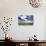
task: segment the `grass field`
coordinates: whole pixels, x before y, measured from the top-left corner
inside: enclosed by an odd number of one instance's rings
[[[33,25],[33,23],[18,23],[18,25]]]

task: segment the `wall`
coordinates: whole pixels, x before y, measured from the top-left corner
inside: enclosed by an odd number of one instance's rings
[[[46,15],[46,8],[44,8],[46,6],[40,7],[40,8],[33,8],[30,5],[28,0],[0,0],[0,15],[1,17],[6,16],[6,17],[13,17],[13,22],[12,22],[12,25],[10,31],[7,32],[10,33],[12,36],[15,37],[17,40],[26,40],[29,39],[29,37],[32,37],[35,34],[37,35],[37,37],[39,40],[44,40],[45,39],[45,35],[46,33],[45,33],[45,28],[44,27],[45,27],[45,15]],[[18,25],[18,21],[17,20],[18,20],[18,17],[19,15],[34,15],[34,25],[33,26],[20,26]],[[0,39],[2,39],[2,36],[0,37]],[[2,32],[2,31],[1,32]],[[45,33],[45,34],[44,33]]]

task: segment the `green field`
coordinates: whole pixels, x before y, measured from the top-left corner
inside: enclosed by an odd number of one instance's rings
[[[18,23],[18,25],[33,25],[33,23]]]

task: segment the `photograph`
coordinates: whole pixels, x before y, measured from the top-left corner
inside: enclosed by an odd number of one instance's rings
[[[18,16],[18,24],[21,25],[33,25],[33,15],[22,15]]]

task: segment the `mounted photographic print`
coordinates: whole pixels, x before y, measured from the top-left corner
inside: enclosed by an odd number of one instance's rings
[[[33,25],[33,15],[21,15],[19,16],[18,17],[18,25]]]

